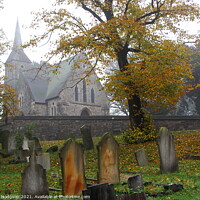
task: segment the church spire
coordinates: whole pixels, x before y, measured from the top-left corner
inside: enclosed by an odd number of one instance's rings
[[[21,35],[20,30],[20,28],[19,23],[17,18],[17,22],[16,25],[14,41],[12,51],[9,56],[6,62],[7,63],[9,63],[13,61],[17,61],[25,63],[31,63],[30,59],[27,56],[24,52],[22,45]]]
[[[20,29],[19,22],[17,18],[17,20],[15,32],[14,42],[13,45],[13,49],[19,49],[17,50],[22,49],[24,49],[22,47],[22,43]]]

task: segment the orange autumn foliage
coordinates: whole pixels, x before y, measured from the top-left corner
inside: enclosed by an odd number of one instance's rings
[[[147,105],[149,106],[158,104],[169,105],[176,103],[180,97],[185,91],[186,87],[184,79],[191,77],[190,67],[188,63],[187,54],[188,52],[184,42],[192,39],[197,40],[198,36],[192,36],[180,28],[179,24],[185,21],[190,21],[199,20],[200,11],[200,7],[192,1],[180,0],[133,0],[107,0],[103,1],[97,0],[57,0],[54,6],[49,10],[44,10],[36,15],[32,25],[36,28],[41,21],[46,25],[46,30],[43,35],[36,36],[25,46],[35,46],[42,40],[47,39],[51,39],[52,34],[58,35],[56,39],[51,41],[51,49],[46,56],[48,61],[55,55],[58,60],[84,51],[93,66],[93,70],[97,70],[103,76],[102,79],[105,84],[105,89],[112,94],[114,100],[118,101],[126,99],[129,110],[130,121],[131,127],[139,127],[144,119],[144,114],[143,107]],[[77,6],[76,12],[70,12],[69,5]],[[115,70],[111,69],[110,63],[115,62]],[[83,12],[80,16],[81,11]]]

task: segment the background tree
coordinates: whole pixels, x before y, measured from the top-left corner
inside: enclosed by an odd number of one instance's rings
[[[177,26],[183,21],[192,21],[198,19],[199,15],[199,6],[191,1],[181,0],[83,0],[57,0],[51,11],[44,10],[38,14],[32,25],[36,28],[42,20],[47,26],[47,31],[41,36],[36,36],[30,41],[29,45],[37,45],[40,40],[47,39],[51,39],[54,33],[58,32],[56,41],[51,43],[52,49],[47,56],[49,60],[55,55],[64,58],[68,55],[74,55],[80,52],[84,51],[90,61],[96,63],[97,60],[105,65],[99,70],[103,70],[104,67],[108,67],[110,62],[117,62],[117,69],[114,69],[104,77],[106,90],[111,93],[116,101],[121,101],[126,97],[129,110],[130,124],[133,129],[136,127],[142,130],[145,119],[144,107],[148,106],[171,105],[175,103],[185,91],[186,87],[184,83],[184,79],[190,77],[191,73],[187,55],[188,51],[186,46],[182,44],[184,39],[192,38]],[[73,13],[69,13],[68,3],[77,6],[77,10]],[[91,18],[84,18],[87,12]],[[166,39],[167,33],[172,39]],[[85,13],[80,14],[80,7]]]
[[[8,116],[13,116],[15,115],[17,111],[17,107],[16,105],[18,101],[17,100],[17,96],[14,91],[14,89],[4,83],[6,77],[4,77],[4,63],[0,60],[0,100],[0,117],[6,120],[5,121],[7,124]],[[0,29],[0,56],[2,56],[9,48],[9,42],[8,42],[2,29]],[[1,0],[0,1],[0,9],[3,9],[2,3],[4,2]]]

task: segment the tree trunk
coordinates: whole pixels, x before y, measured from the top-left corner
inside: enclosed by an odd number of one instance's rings
[[[137,127],[141,129],[143,128],[142,125],[143,120],[144,122],[144,111],[143,113],[142,108],[141,101],[139,95],[133,95],[131,99],[128,99],[129,113],[130,124],[132,129],[136,128]]]
[[[132,95],[132,96],[133,97],[128,99],[129,114],[130,124],[131,128],[133,129],[137,127],[141,129],[144,127],[142,127],[142,123],[144,120],[144,113],[142,110],[141,98],[140,97],[137,93]],[[124,48],[119,51],[117,51],[118,61],[119,68],[121,72],[125,71],[127,70],[126,66],[128,65],[128,61],[127,57],[128,53],[128,48],[126,45]],[[129,87],[133,87],[133,82],[132,84],[130,83]]]

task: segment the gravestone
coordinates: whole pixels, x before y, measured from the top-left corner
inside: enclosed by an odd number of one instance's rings
[[[70,140],[69,138],[60,151],[61,167],[62,171],[63,185],[63,195],[74,195],[79,194],[83,191],[82,190],[86,188],[85,176],[84,167],[84,161],[83,148],[82,146],[71,139]]]
[[[114,136],[108,133],[107,133],[103,135],[103,136],[97,147],[98,153],[98,182],[101,183],[108,183],[115,184],[119,182],[120,181],[119,164],[119,145],[115,139]]]
[[[50,157],[49,153],[43,153],[37,156],[36,157],[36,163],[41,165],[46,171],[50,170]]]
[[[159,135],[158,140],[157,142],[159,151],[160,159],[160,169],[161,173],[169,173],[178,171],[178,164],[176,156],[175,148],[174,139],[173,135],[169,133],[167,128],[163,127],[161,127],[159,131]]]
[[[28,141],[30,140],[26,137],[24,137],[23,144],[22,145],[22,149],[25,150],[29,150]]]
[[[42,152],[42,147],[41,147],[39,139],[36,137],[32,137],[32,138],[35,143],[35,149],[36,155],[40,155]]]
[[[92,186],[90,186],[86,189],[88,190],[83,190],[82,192],[83,196],[83,200],[89,200],[87,199],[94,200],[116,200],[116,196],[114,190],[114,188],[112,184],[104,183],[100,184],[99,184]]]
[[[145,151],[142,147],[142,149],[138,149],[140,150],[134,152],[137,162],[139,166],[143,166],[148,165],[148,163]]]
[[[94,149],[94,146],[91,133],[91,126],[87,125],[83,125],[80,129],[82,136],[83,141],[83,145],[86,150],[89,150]]]
[[[141,190],[144,190],[143,184],[142,177],[141,175],[135,175],[133,176],[128,178],[128,187],[130,188],[135,192],[137,192]]]
[[[28,150],[23,150],[19,149],[21,150],[18,149],[16,151],[15,149],[14,156],[14,160],[17,161],[26,161],[27,163],[27,158],[29,155],[30,154]]]
[[[29,145],[31,153],[30,165],[24,169],[23,173],[22,174],[22,196],[25,196],[21,199],[27,199],[26,197],[28,197],[30,199],[48,199],[44,197],[47,196],[48,196],[49,192],[48,190],[48,186],[46,176],[46,171],[41,165],[37,164],[36,165],[35,150],[35,146],[34,142],[29,142]]]
[[[15,135],[14,134],[10,134],[8,137],[8,150],[7,148],[8,152],[9,153],[13,153],[16,149],[16,142]]]

